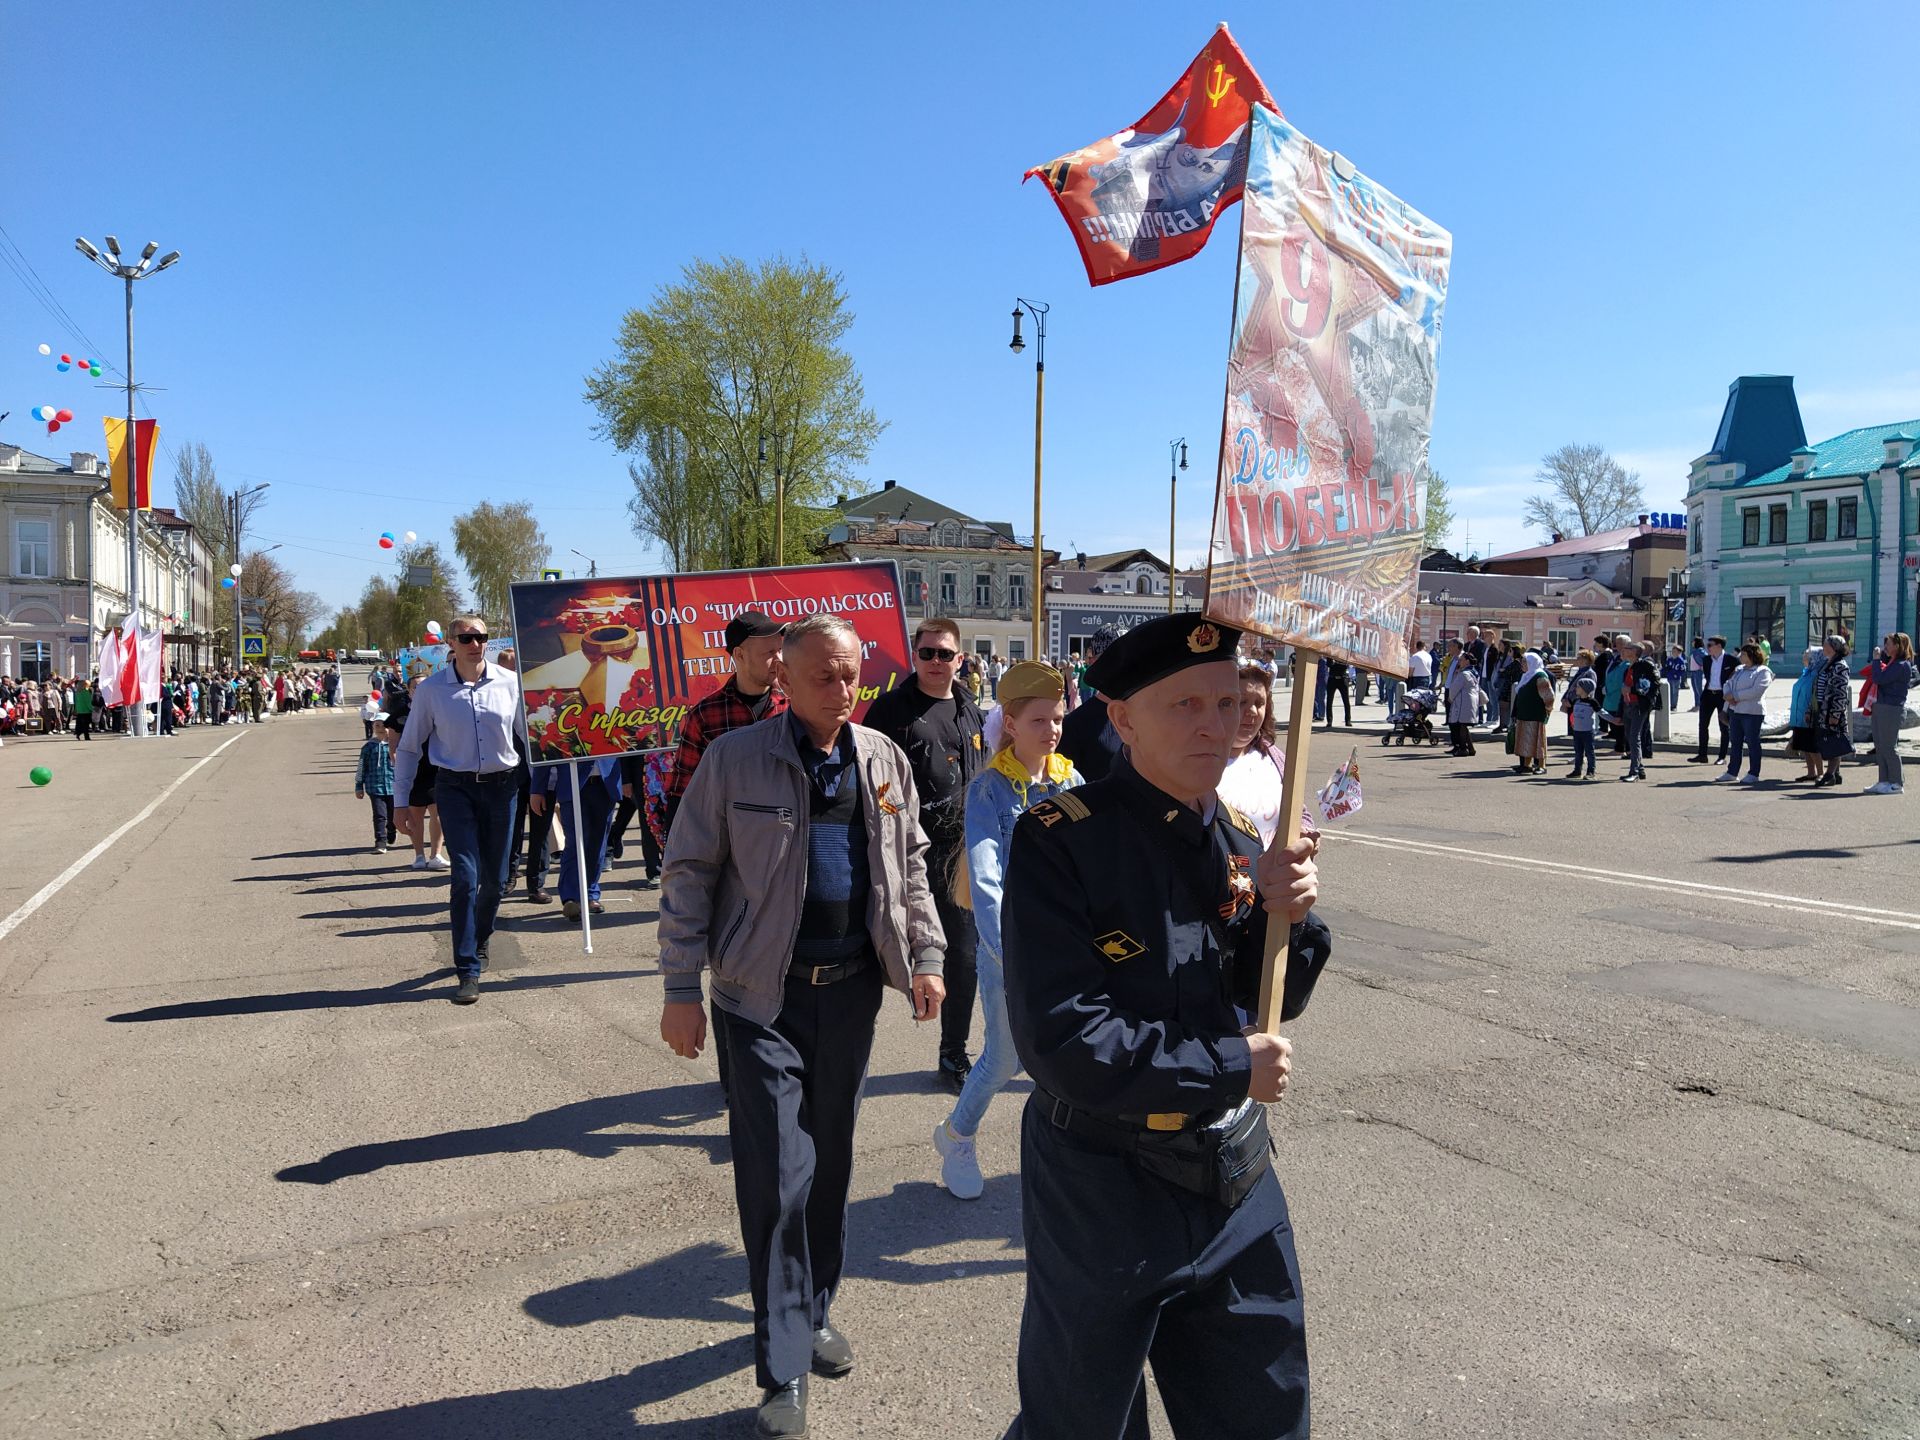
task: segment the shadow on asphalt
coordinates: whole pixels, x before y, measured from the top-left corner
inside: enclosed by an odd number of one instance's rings
[[[255,862],[304,859],[330,859],[363,853],[362,847],[354,846],[327,849],[277,853],[252,857]]]
[[[695,1082],[658,1089],[577,1101],[500,1124],[347,1147],[309,1163],[285,1167],[274,1176],[283,1182],[322,1185],[387,1168],[496,1154],[560,1150],[586,1159],[611,1159],[628,1149],[662,1145],[705,1150],[711,1164],[730,1160],[730,1144],[725,1133],[692,1134],[692,1127],[720,1120],[725,1114],[717,1082]],[[865,1098],[927,1093],[935,1087],[927,1075],[914,1072],[870,1076],[864,1090]],[[1032,1090],[1030,1081],[1018,1080],[1006,1087],[1014,1094]]]
[[[310,990],[272,994],[240,996],[156,1006],[105,1017],[109,1024],[226,1017],[414,1002],[446,998],[444,990],[422,988],[450,977],[450,967],[439,966],[425,974],[383,986],[359,989]],[[653,969],[532,975],[482,983],[483,994],[526,992],[574,984],[638,978],[657,974]]]
[[[1911,839],[1864,844],[1848,848],[1801,848],[1747,855],[1721,855],[1712,857],[1711,863],[1721,863],[1749,865],[1792,860],[1857,858],[1863,850],[1920,845],[1920,837]]]

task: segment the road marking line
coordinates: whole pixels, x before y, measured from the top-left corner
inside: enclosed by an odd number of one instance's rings
[[[1612,871],[1562,862],[1473,850],[1431,842],[1406,840],[1388,836],[1322,832],[1323,837],[1414,854],[1452,856],[1500,868],[1558,871],[1620,887],[1648,889],[1668,893],[1677,888],[1734,899],[1759,907],[1854,920],[1864,924],[1920,931],[1920,915],[1796,896],[1783,899],[1761,892],[1671,878]]]
[[[193,765],[165,788],[137,814],[108,835],[0,922],[0,941],[5,938],[112,846],[119,839],[151,815],[169,796],[202,767],[247,733],[243,729]]]

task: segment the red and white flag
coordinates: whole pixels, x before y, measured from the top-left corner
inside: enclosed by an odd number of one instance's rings
[[[139,703],[159,703],[163,657],[163,631],[158,627],[140,630],[138,639],[137,688]]]
[[[97,663],[101,703],[108,708],[122,704],[120,655],[121,639],[119,630],[109,629],[104,634]]]

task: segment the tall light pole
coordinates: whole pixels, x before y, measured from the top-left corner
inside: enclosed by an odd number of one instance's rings
[[[1044,409],[1044,345],[1049,304],[1018,298],[1012,312],[1013,332],[1010,347],[1017,355],[1026,348],[1021,333],[1022,310],[1033,317],[1035,323],[1037,348],[1035,375],[1034,498],[1032,585],[1030,599],[1032,618],[1030,659],[1040,661],[1046,658],[1042,643],[1043,557],[1041,514],[1042,500],[1042,452]]]
[[[242,553],[243,500],[270,488],[271,482],[264,482],[247,490],[235,492],[228,501],[228,527],[233,549],[233,560],[229,572],[235,581],[235,624],[232,643],[233,661],[236,674],[242,667],[243,655],[242,594],[240,557]]]
[[[133,281],[159,273],[179,261],[180,251],[171,251],[154,263],[157,242],[148,242],[137,262],[123,262],[117,238],[108,234],[104,240],[110,259],[83,237],[76,237],[76,248],[108,273],[125,281],[126,365],[126,429],[123,439],[127,459],[126,504],[127,518],[128,608],[138,630],[139,588],[138,559],[138,447],[135,440],[133,332]],[[145,705],[133,706],[130,735],[138,737],[146,734]]]
[[[597,563],[592,558],[577,550],[570,547],[570,552],[581,558],[589,560],[589,578],[597,578]]]
[[[1188,468],[1187,445],[1183,437],[1170,442],[1170,489],[1168,613],[1173,614],[1175,610],[1175,594],[1177,586],[1177,567],[1175,561],[1175,543],[1177,508],[1177,473]]]
[[[1444,587],[1434,598],[1436,602],[1441,604],[1443,612],[1440,638],[1443,644],[1447,638],[1447,626],[1448,608],[1453,600],[1449,590]]]

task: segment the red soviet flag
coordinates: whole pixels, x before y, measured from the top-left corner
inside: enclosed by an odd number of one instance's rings
[[[1245,130],[1254,102],[1281,112],[1223,24],[1166,95],[1132,127],[1026,172],[1044,178],[1079,247],[1093,286],[1159,269],[1189,258],[1204,246],[1218,212],[1241,197],[1246,169]]]

